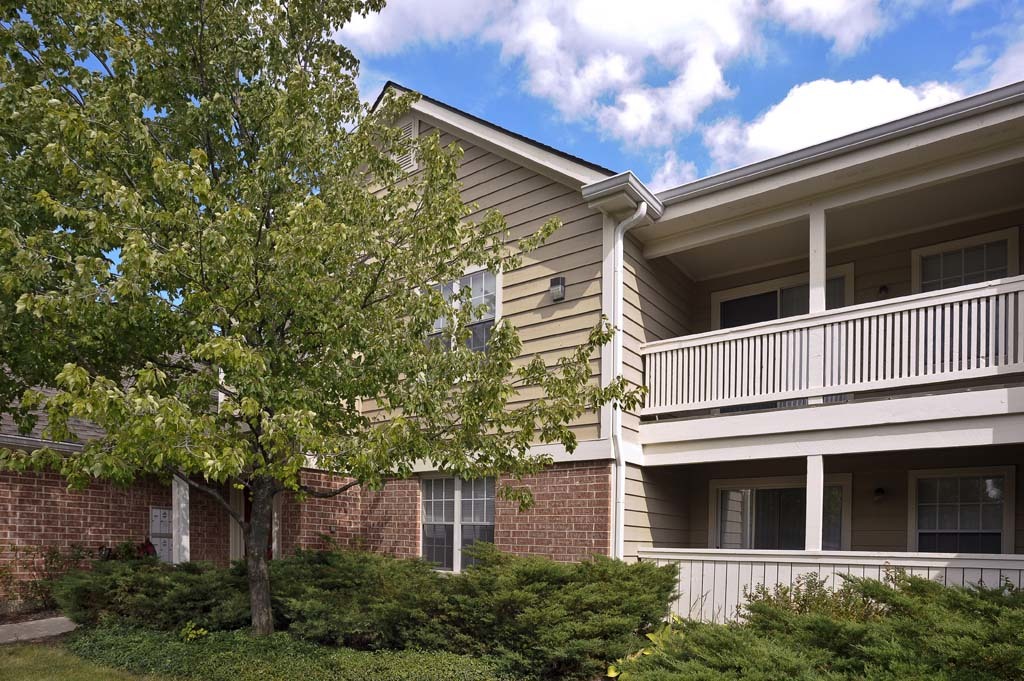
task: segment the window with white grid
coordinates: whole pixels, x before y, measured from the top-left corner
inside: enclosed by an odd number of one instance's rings
[[[469,303],[473,306],[474,314],[468,325],[469,335],[465,344],[473,351],[482,351],[486,349],[496,319],[497,309],[497,281],[494,273],[487,270],[477,270],[438,288],[446,300],[450,300],[468,290]],[[443,339],[447,320],[443,316],[435,321],[433,338]]]
[[[462,552],[478,541],[494,542],[494,516],[495,478],[483,478],[475,480],[463,480],[456,478],[427,478],[422,481],[422,556],[426,561],[436,564],[438,568],[457,572],[472,563],[472,559]]]
[[[1011,488],[1011,473],[1004,469],[915,472],[911,481],[914,503],[912,521],[913,542],[917,551],[944,553],[1002,553],[1012,535]]]

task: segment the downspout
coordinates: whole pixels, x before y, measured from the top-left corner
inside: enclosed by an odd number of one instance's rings
[[[641,201],[632,215],[616,225],[613,236],[613,275],[612,322],[614,329],[612,341],[612,376],[618,377],[623,374],[624,301],[624,239],[627,231],[638,224],[647,215],[648,207],[647,201]],[[611,428],[610,436],[613,450],[615,471],[614,488],[615,497],[613,513],[613,558],[624,559],[624,529],[626,472],[622,442],[622,414],[620,405],[613,405],[611,412]]]

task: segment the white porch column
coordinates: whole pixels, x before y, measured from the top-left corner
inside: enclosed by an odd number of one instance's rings
[[[189,505],[189,488],[188,483],[174,476],[172,480],[172,562],[176,564],[190,561],[190,528]]]
[[[272,558],[277,559],[282,558],[282,539],[281,535],[282,529],[282,517],[284,496],[283,493],[278,493],[274,498],[273,502],[272,521]]]
[[[823,515],[824,482],[823,459],[822,455],[808,455],[807,460],[806,493],[805,551],[822,551]]]
[[[809,216],[809,313],[823,312],[826,308],[826,235],[825,213],[823,208],[817,207],[812,207]]]
[[[818,313],[826,311],[826,226],[824,208],[813,206],[809,214],[809,295],[808,313]],[[813,327],[809,334],[808,388],[821,388],[824,383],[824,329],[820,327]],[[808,397],[808,404],[822,404],[822,396]]]
[[[243,532],[242,528],[239,524],[233,517],[229,517],[229,561],[241,560],[245,557]],[[233,510],[240,515],[244,515],[244,497],[242,491],[232,486],[229,491],[229,502]]]

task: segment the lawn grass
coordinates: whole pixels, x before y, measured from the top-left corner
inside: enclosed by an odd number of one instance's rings
[[[0,646],[0,678],[4,681],[116,681],[165,681],[165,677],[149,675],[139,676],[86,661],[57,645],[28,643]]]

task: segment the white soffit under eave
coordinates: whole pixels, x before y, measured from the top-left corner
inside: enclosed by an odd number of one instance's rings
[[[576,189],[588,184],[607,178],[606,174],[573,161],[461,115],[431,102],[420,99],[412,105],[412,110],[423,120],[438,128],[459,131],[457,136],[480,147],[516,162],[533,171]]]
[[[784,167],[765,175],[756,175],[718,187],[712,187],[690,196],[684,196],[665,204],[665,213],[655,226],[635,230],[635,235],[644,243],[657,241],[673,231],[671,223],[678,220],[687,232],[710,222],[727,221],[736,215],[752,213],[813,200],[858,184],[908,172],[917,167],[927,167],[976,152],[980,149],[1018,145],[1024,138],[1024,102],[1016,102],[998,109],[986,111],[866,146],[835,153],[821,159],[812,159],[790,168]]]

